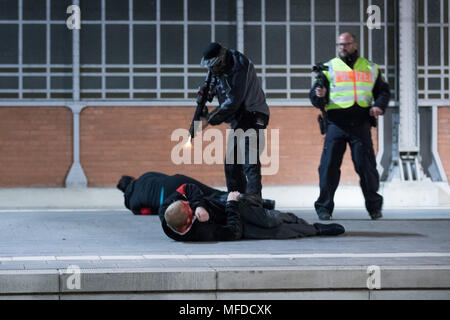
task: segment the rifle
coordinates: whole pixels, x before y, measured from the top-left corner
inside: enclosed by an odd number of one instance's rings
[[[192,139],[194,138],[198,126],[195,122],[201,121],[201,118],[206,118],[208,115],[208,110],[206,106],[206,101],[211,102],[213,98],[211,91],[212,72],[209,70],[205,79],[205,83],[203,87],[199,87],[197,95],[197,99],[196,101],[197,105],[190,127],[189,132]]]
[[[316,75],[315,80],[318,85],[318,87],[323,88],[325,87],[325,82],[326,78],[322,72],[324,70],[328,70],[328,66],[326,66],[322,63],[318,63],[313,67],[312,71],[316,73]],[[328,116],[324,106],[321,106],[320,109],[322,114],[318,116],[318,121],[320,129],[321,135],[326,134],[327,130],[328,122]]]

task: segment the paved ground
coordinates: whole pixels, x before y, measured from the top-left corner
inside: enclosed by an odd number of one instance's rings
[[[135,216],[124,210],[8,210],[0,210],[0,299],[191,299],[204,301],[227,299],[237,300],[296,299],[388,299],[450,299],[450,214],[449,209],[385,210],[383,220],[371,221],[363,209],[336,210],[334,221],[346,226],[346,234],[336,237],[316,237],[287,240],[246,240],[231,242],[187,243],[175,242],[163,235],[158,216]],[[294,210],[296,214],[312,223],[318,221],[313,210]]]
[[[91,269],[100,268],[196,267],[278,267],[301,266],[363,266],[376,265],[391,266],[450,265],[450,214],[449,209],[385,210],[383,220],[371,221],[363,209],[336,210],[334,221],[345,226],[347,233],[338,237],[317,237],[287,240],[246,240],[233,242],[183,243],[175,242],[163,235],[158,216],[135,216],[126,210],[92,211],[65,210],[41,211],[0,211],[0,270],[63,269],[72,264]],[[310,222],[318,222],[313,210],[295,210],[296,214]]]

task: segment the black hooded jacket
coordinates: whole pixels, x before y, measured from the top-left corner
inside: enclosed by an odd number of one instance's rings
[[[266,102],[264,93],[262,89],[252,62],[244,55],[237,51],[228,49],[227,68],[223,74],[214,76],[213,82],[215,85],[212,93],[217,96],[220,106],[212,111],[207,121],[212,125],[217,125],[224,122],[229,123],[232,129],[241,128],[245,129],[249,128],[260,129],[252,127],[253,116],[257,115],[264,119],[266,127],[268,123],[270,114],[269,108]]]
[[[140,209],[150,209],[151,212],[157,212],[157,208],[159,207],[161,200],[164,197],[163,190],[166,180],[168,176],[164,174],[155,172],[147,172],[129,184],[124,194],[124,201],[125,207],[132,211],[135,214],[142,214]]]
[[[176,191],[182,184],[188,183],[195,184],[206,195],[217,194],[222,196],[226,193],[210,187],[190,177],[179,174],[171,175],[172,176],[157,172],[147,172],[129,184],[124,194],[124,201],[125,207],[132,211],[135,215],[146,214],[157,214],[160,206],[166,198]]]
[[[225,202],[218,197],[216,193],[209,196],[205,196],[198,186],[192,184],[185,184],[168,197],[159,209],[159,216],[161,220],[163,230],[167,236],[177,241],[228,241],[241,239],[242,235],[242,225],[239,210],[239,205],[238,201],[229,201]],[[166,209],[174,202],[179,200],[188,201],[191,209],[194,213],[197,207],[203,207],[209,214],[209,220],[205,222],[194,221],[190,230],[186,234],[181,235],[172,230],[167,224],[164,217]]]

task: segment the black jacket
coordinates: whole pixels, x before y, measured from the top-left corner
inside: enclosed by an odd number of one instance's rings
[[[265,121],[265,126],[267,126],[270,114],[269,108],[266,102],[264,93],[256,74],[253,63],[244,55],[236,50],[228,50],[229,60],[228,58],[229,69],[223,74],[219,76],[214,76],[213,81],[215,85],[212,91],[213,95],[217,95],[220,106],[213,111],[208,118],[208,122],[212,125],[217,125],[224,122],[229,123],[232,128],[252,127],[253,116],[258,115]],[[256,130],[260,127],[254,127]],[[246,123],[242,124],[243,120]]]
[[[157,172],[147,172],[135,180],[130,183],[124,193],[124,201],[125,207],[132,211],[135,215],[146,214],[157,214],[160,206],[166,198],[176,191],[182,184],[188,183],[195,184],[206,195],[216,194],[223,197],[226,193],[205,185],[198,181],[190,177],[178,174],[172,175],[171,176]]]
[[[167,198],[163,204],[159,209],[159,216],[161,220],[163,230],[167,236],[177,241],[228,241],[241,239],[242,235],[242,225],[239,210],[239,203],[236,201],[230,201],[224,202],[216,193],[206,197],[203,192],[195,184],[185,184]],[[194,221],[192,227],[186,234],[182,235],[178,234],[168,227],[164,217],[165,212],[170,205],[177,200],[187,200],[193,212],[198,207],[203,207],[209,212],[209,221],[205,222]]]
[[[370,116],[369,111],[370,108],[363,108],[355,103],[353,106],[347,109],[339,109],[327,111],[328,115],[328,120],[337,124],[344,125],[356,125],[368,121],[374,122],[374,118]],[[385,82],[380,71],[377,78],[372,92],[374,99],[374,106],[380,107],[384,113],[389,104],[390,96],[390,91],[388,83]],[[326,77],[324,75],[322,78],[324,85],[327,90],[327,96],[323,98],[320,98],[315,95],[315,90],[318,86],[317,80],[310,92],[310,98],[311,102],[315,107],[320,108],[325,107],[329,100],[330,85]],[[356,53],[356,57],[350,60],[341,58],[349,67],[353,69],[353,65],[358,57]]]
[[[126,208],[127,208],[137,215],[142,214],[141,209],[149,209],[151,213],[155,213],[159,207],[162,196],[164,198],[163,189],[169,176],[156,172],[147,172],[129,184],[124,194],[124,203]],[[170,191],[176,190],[176,188]]]

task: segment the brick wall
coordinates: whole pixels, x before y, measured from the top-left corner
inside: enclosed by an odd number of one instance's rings
[[[180,173],[192,176],[213,186],[225,186],[223,164],[176,165],[171,162],[171,151],[179,142],[170,140],[173,129],[189,127],[194,107],[85,107],[80,114],[80,159],[90,187],[105,187],[114,186],[122,174],[137,176],[151,170],[164,172],[169,174]],[[66,107],[0,107],[0,187],[64,187],[64,182],[72,162],[73,152],[72,112]],[[268,156],[273,151],[270,142],[270,129],[279,129],[279,169],[277,175],[263,176],[263,184],[268,185],[318,185],[318,167],[324,138],[319,132],[317,121],[318,111],[312,107],[285,107],[273,106],[269,128],[268,145]],[[342,167],[341,184],[359,185],[359,179],[354,171],[348,147]],[[377,132],[374,128],[372,132],[375,147],[377,151]],[[225,135],[226,125],[216,127]],[[203,149],[212,143],[203,141]],[[450,169],[450,163],[445,166]],[[447,157],[450,162],[450,153]]]
[[[72,149],[73,144],[72,113],[70,109],[63,107],[0,107],[0,187],[63,187],[65,179],[72,162],[73,153]]]
[[[442,107],[438,109],[438,150],[440,158],[448,179],[450,179],[450,107],[446,107],[444,108]]]
[[[180,173],[192,176],[211,185],[220,186],[225,185],[225,181],[222,164],[176,165],[171,162],[171,152],[177,141],[171,141],[171,134],[175,128],[188,128],[193,111],[192,107],[90,107],[83,109],[80,118],[81,144],[81,162],[89,181],[89,186],[96,187],[114,185],[122,174],[137,176],[151,170],[164,172],[169,174]],[[318,168],[324,137],[320,135],[316,119],[319,111],[311,107],[272,107],[269,129],[279,129],[280,146],[279,151],[279,170],[277,174],[263,177],[263,184],[270,185],[318,184]],[[348,149],[343,162],[341,184],[358,184],[359,179],[354,171]],[[224,134],[227,125],[217,126]],[[268,154],[271,155],[270,134]],[[376,148],[376,129],[373,133]],[[203,142],[204,149],[211,142]]]
[[[122,174],[137,176],[147,171],[159,171],[170,174],[181,173],[189,175],[215,185],[224,185],[222,165],[201,166],[193,165],[174,165],[171,161],[171,150],[178,143],[170,141],[172,132],[175,128],[189,128],[193,108],[182,107],[89,107],[82,110],[80,117],[81,143],[81,162],[89,181],[89,186],[106,186],[115,185]]]
[[[264,177],[264,182],[271,185],[293,185],[297,184],[308,185],[318,185],[318,168],[324,140],[324,136],[320,134],[317,118],[319,112],[316,108],[310,107],[275,107],[271,109],[271,120],[269,128],[278,128],[280,132],[280,166],[279,173],[275,176],[270,176]],[[353,164],[351,160],[349,147],[347,146],[341,170],[342,171],[340,183],[346,184],[359,185],[359,178],[354,170]],[[373,128],[372,133],[374,143],[375,153],[377,150],[377,130]]]

